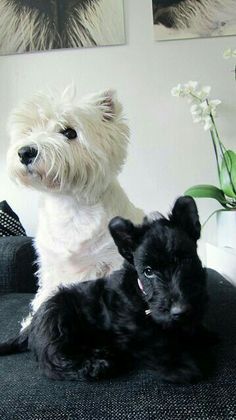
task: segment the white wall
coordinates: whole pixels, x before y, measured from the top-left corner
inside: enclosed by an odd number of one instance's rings
[[[160,42],[154,42],[153,37],[151,0],[125,0],[127,46],[55,51],[50,52],[0,57],[0,127],[1,133],[0,156],[1,183],[0,192],[0,200],[6,199],[19,215],[29,234],[34,234],[37,216],[37,194],[14,186],[8,179],[5,169],[5,157],[8,141],[5,125],[9,113],[16,104],[37,90],[47,86],[64,87],[74,79],[77,86],[79,95],[109,87],[116,88],[125,108],[131,129],[131,138],[128,161],[121,176],[122,184],[134,202],[147,210],[157,209],[162,212],[166,212],[177,196],[183,193],[186,188],[197,183],[217,183],[216,170],[209,134],[204,132],[201,126],[193,125],[187,103],[183,100],[171,97],[170,91],[179,81],[198,80],[213,87],[213,96],[223,101],[218,122],[219,129],[227,146],[235,148],[235,119],[236,103],[234,75],[230,72],[234,64],[222,59],[222,54],[225,48],[231,46],[235,48],[236,37]],[[209,200],[198,201],[202,220],[218,205]],[[214,240],[214,222],[208,226],[205,236]]]

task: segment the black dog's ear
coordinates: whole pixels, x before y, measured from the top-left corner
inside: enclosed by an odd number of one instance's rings
[[[188,233],[188,235],[196,241],[200,238],[201,227],[197,208],[196,204],[193,198],[189,196],[183,196],[178,198],[174,205],[172,212],[169,218],[174,223],[179,226]]]
[[[139,232],[140,232],[139,228],[135,226],[132,222],[126,219],[119,217],[114,217],[109,223],[109,230],[118,249],[120,254],[129,262],[133,264],[133,253],[137,246],[139,242]]]

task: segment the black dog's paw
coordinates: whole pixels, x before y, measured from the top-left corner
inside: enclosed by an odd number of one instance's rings
[[[99,359],[91,358],[93,359],[89,359],[84,363],[83,370],[83,374],[87,379],[92,380],[96,380],[101,379],[107,377],[111,366],[109,361],[105,359]]]

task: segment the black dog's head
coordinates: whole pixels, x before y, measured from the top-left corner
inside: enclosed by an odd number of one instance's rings
[[[156,220],[145,218],[143,224],[139,226],[135,226],[128,220],[118,217],[112,219],[109,225],[110,232],[117,246],[120,253],[130,264],[134,265],[138,275],[140,286],[143,290],[144,297],[151,311],[151,315],[156,322],[166,325],[189,322],[193,323],[201,319],[206,301],[206,285],[205,272],[197,254],[197,240],[199,239],[201,230],[197,208],[194,200],[190,197],[180,197],[176,202],[168,219],[163,217]]]

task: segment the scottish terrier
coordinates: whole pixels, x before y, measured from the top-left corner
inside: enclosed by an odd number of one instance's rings
[[[141,225],[135,225],[129,220],[117,216],[110,221],[109,230],[120,253],[125,259],[123,268],[114,272],[108,277],[60,288],[56,294],[43,303],[34,316],[30,326],[23,331],[18,338],[0,346],[0,355],[30,350],[35,354],[41,370],[48,378],[76,380],[84,376],[90,379],[99,379],[113,376],[134,368],[147,368],[155,371],[161,381],[179,383],[190,383],[202,379],[206,373],[208,333],[202,323],[207,301],[206,274],[197,254],[197,241],[200,236],[200,226],[197,208],[193,199],[189,197],[180,197],[176,202],[168,218],[162,217],[150,220],[146,217]]]

